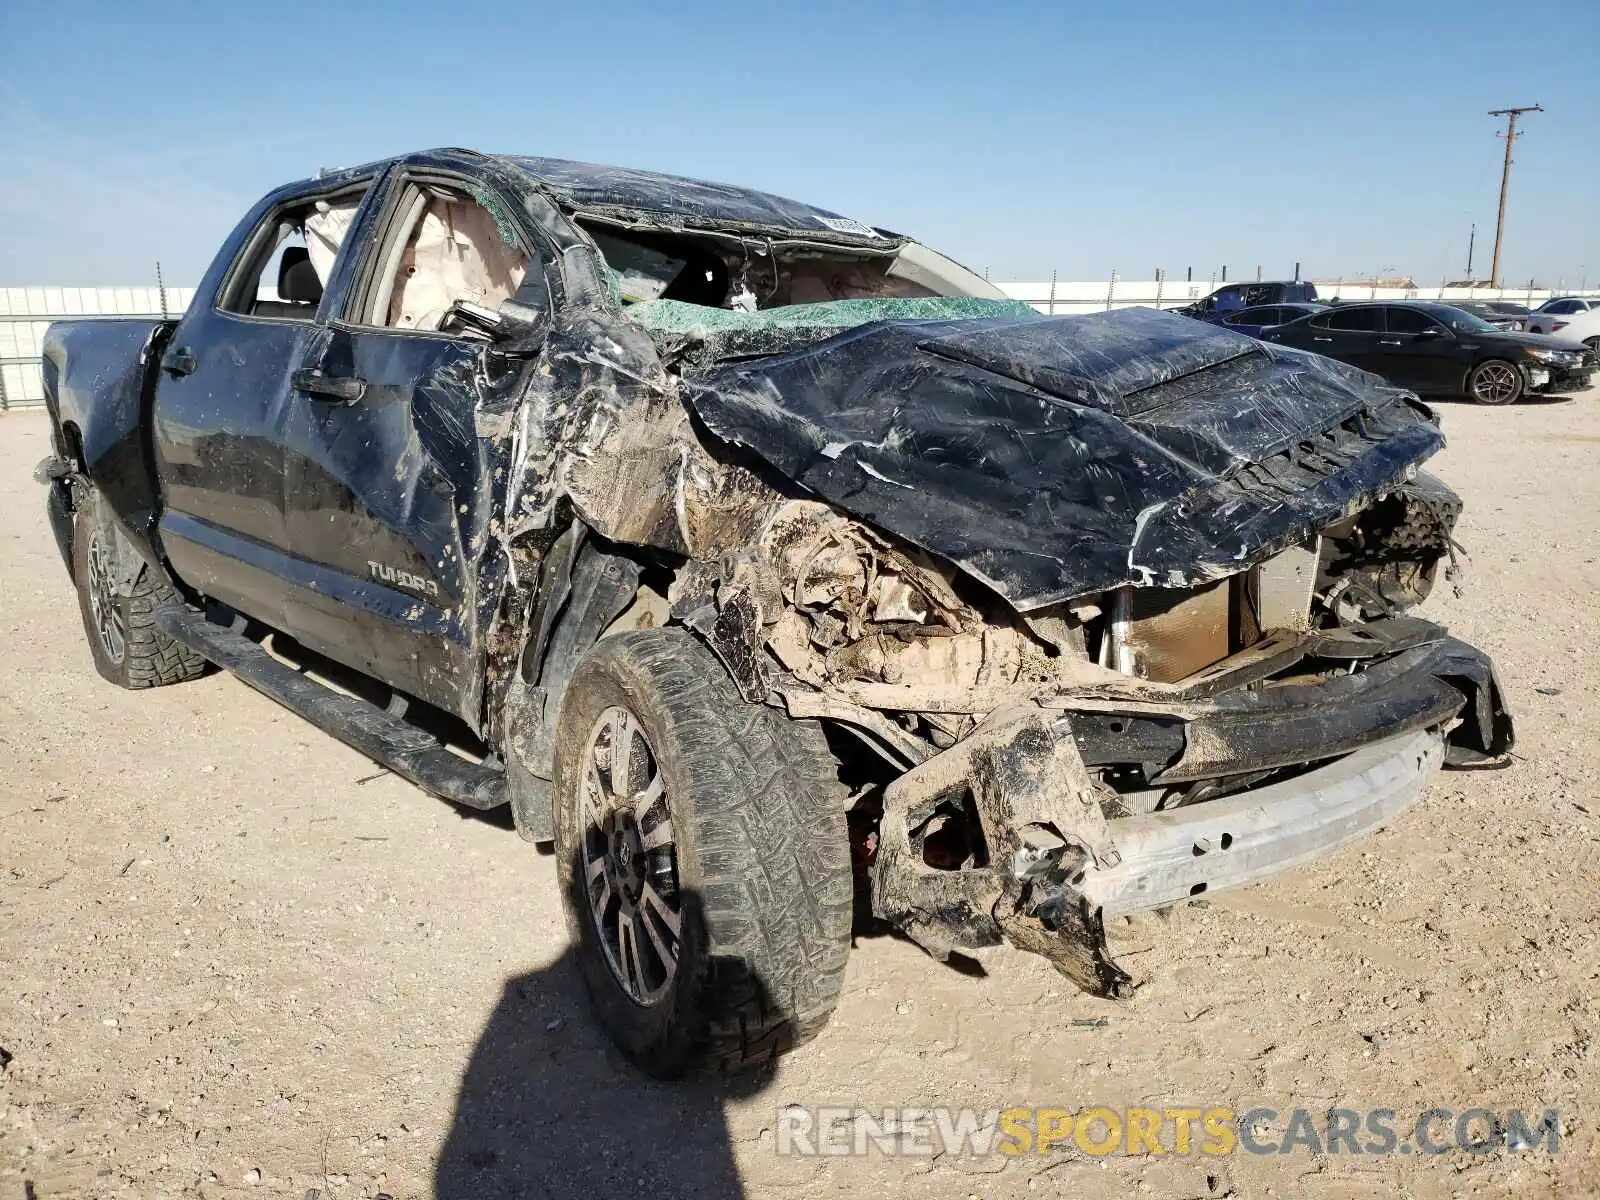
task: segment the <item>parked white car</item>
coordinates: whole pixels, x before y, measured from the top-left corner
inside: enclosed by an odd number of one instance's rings
[[[1578,315],[1600,311],[1600,299],[1568,296],[1550,299],[1533,311],[1528,318],[1526,328],[1528,332],[1543,333],[1568,332],[1561,327]]]
[[[1553,333],[1561,340],[1581,342],[1600,360],[1600,301],[1588,301],[1590,307],[1585,311],[1558,315],[1550,320],[1545,331]]]

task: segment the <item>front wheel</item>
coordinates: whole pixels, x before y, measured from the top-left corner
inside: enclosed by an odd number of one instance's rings
[[[1467,392],[1472,399],[1481,404],[1492,405],[1504,405],[1513,403],[1519,399],[1524,389],[1524,377],[1520,369],[1511,362],[1491,359],[1477,365],[1468,376]]]
[[[853,891],[843,799],[821,728],[743,701],[714,655],[684,630],[656,628],[601,640],[580,662],[563,700],[557,732],[554,778],[556,851],[567,915],[580,966],[599,1020],[624,1054],[652,1076],[671,1077],[702,1068],[736,1070],[769,1062],[818,1031],[836,1004],[848,955]]]

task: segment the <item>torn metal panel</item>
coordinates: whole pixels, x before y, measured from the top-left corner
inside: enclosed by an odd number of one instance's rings
[[[636,218],[656,218],[675,227],[778,229],[873,245],[904,240],[816,206],[737,186],[632,169],[540,157],[517,157],[504,160],[537,181],[542,187],[575,210],[594,214],[616,214]]]
[[[1468,762],[1510,750],[1511,728],[1489,660],[1422,621],[1396,621],[1331,635],[1282,635],[1303,657],[1352,650],[1375,659],[1365,670],[1253,688],[1249,668],[1239,671],[1228,690],[1170,688],[1168,701],[1134,700],[1136,681],[1127,681],[1128,701],[1094,700],[1065,691],[1040,708],[1027,705],[998,709],[952,747],[905,772],[885,789],[874,881],[874,909],[937,955],[1000,938],[1044,955],[1082,987],[1099,995],[1124,995],[1131,982],[1106,953],[1100,922],[1102,903],[1107,913],[1173,902],[1179,883],[1193,895],[1257,878],[1277,857],[1296,862],[1344,843],[1406,806],[1446,753]],[[970,795],[984,860],[935,865],[919,851],[919,833],[938,806]],[[1092,771],[1110,764],[1135,767],[1162,793],[1149,807],[1135,808]],[[1178,863],[1174,830],[1214,830],[1216,847],[1241,853],[1193,867]],[[1294,773],[1274,783],[1275,772],[1321,761],[1333,764],[1298,781]],[[1180,817],[1129,817],[1152,808],[1183,811]],[[1124,833],[1142,859],[1125,867]],[[1214,847],[1197,839],[1189,852],[1196,858]],[[1265,806],[1260,797],[1282,795],[1284,805]],[[1213,798],[1241,793],[1233,804]]]

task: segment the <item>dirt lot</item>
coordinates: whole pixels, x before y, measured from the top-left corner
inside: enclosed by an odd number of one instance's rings
[[[1595,391],[1571,402],[1441,410],[1452,445],[1437,467],[1469,503],[1459,536],[1473,556],[1464,599],[1440,590],[1428,610],[1496,657],[1519,719],[1519,760],[1506,770],[1450,773],[1391,828],[1320,865],[1117,931],[1122,962],[1147,982],[1129,1003],[1086,999],[1038,960],[1005,949],[985,956],[983,976],[959,974],[893,938],[859,941],[833,1023],[775,1075],[734,1088],[656,1086],[635,1077],[594,1032],[570,961],[549,860],[499,823],[465,816],[404,784],[225,675],[137,695],[98,680],[29,470],[47,447],[42,413],[0,416],[0,1048],[0,1198],[282,1195],[354,1198],[653,1195],[1178,1196],[1571,1195],[1600,1192],[1600,1088],[1591,1058],[1600,960],[1593,909],[1600,887],[1600,422]],[[783,1158],[774,1148],[778,1109],[786,1105],[1139,1106],[1397,1109],[1400,1127],[1428,1108],[1558,1111],[1567,1131],[1559,1152],[1366,1156],[1092,1157],[1072,1148],[1017,1158]]]

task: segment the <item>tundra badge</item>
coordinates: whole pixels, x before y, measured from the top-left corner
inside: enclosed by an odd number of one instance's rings
[[[368,565],[371,576],[380,581],[432,597],[437,597],[439,588],[436,582],[388,565],[369,560]]]

